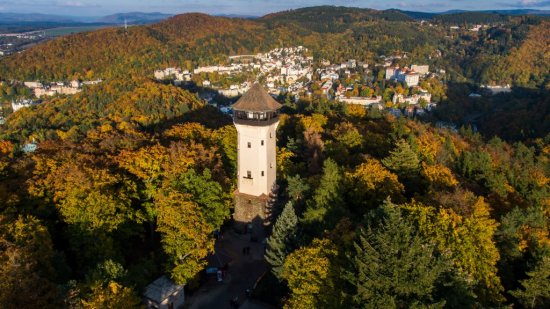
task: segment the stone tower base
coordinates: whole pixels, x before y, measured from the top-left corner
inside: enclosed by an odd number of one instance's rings
[[[266,227],[271,224],[271,211],[274,203],[277,197],[276,190],[268,196],[264,194],[258,197],[240,193],[236,190],[235,195],[235,208],[233,216],[235,229],[239,232],[244,233],[249,233],[254,238],[258,240],[265,238],[266,234]]]

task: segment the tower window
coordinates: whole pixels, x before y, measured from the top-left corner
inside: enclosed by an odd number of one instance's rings
[[[269,135],[270,138],[272,138],[272,132],[270,132]]]
[[[261,171],[261,176],[264,176],[264,171]]]
[[[252,178],[251,173],[251,171],[247,171],[247,177],[245,177],[251,179]]]
[[[262,146],[264,146],[264,140],[262,140],[261,143]]]
[[[273,164],[274,163],[270,162],[270,168],[273,168]]]
[[[251,142],[248,142],[248,148],[251,148]]]

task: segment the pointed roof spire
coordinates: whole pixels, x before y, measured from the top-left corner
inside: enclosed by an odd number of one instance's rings
[[[258,112],[275,111],[282,107],[282,105],[272,98],[259,83],[256,82],[232,107],[234,110],[249,111]]]

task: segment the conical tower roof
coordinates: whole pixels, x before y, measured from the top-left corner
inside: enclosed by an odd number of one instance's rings
[[[259,83],[256,83],[231,107],[235,110],[259,112],[275,111],[282,107],[282,105],[272,98]]]

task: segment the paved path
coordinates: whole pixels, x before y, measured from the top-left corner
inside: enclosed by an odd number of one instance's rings
[[[240,235],[231,230],[223,234],[223,239],[219,239],[215,244],[216,251],[229,256],[232,260],[229,264],[229,268],[226,276],[223,282],[210,282],[204,285],[187,300],[186,308],[193,309],[232,309],[230,300],[236,297],[239,297],[239,308],[244,309],[271,309],[275,307],[246,298],[246,289],[252,289],[258,279],[262,274],[268,270],[267,263],[263,260],[264,246],[262,243],[250,241],[250,235]],[[250,254],[245,256],[243,253],[243,247],[250,247]]]

